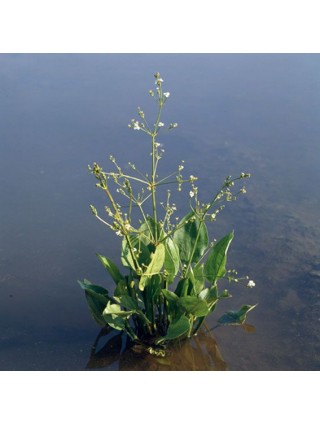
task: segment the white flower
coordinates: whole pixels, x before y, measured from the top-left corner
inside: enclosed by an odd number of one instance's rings
[[[253,280],[249,280],[248,284],[247,282],[247,287],[252,288],[255,286],[255,282]]]
[[[190,191],[189,194],[189,195],[191,198],[194,197],[195,194],[194,191]]]
[[[163,127],[164,125],[164,123],[160,122],[158,123],[158,127]]]
[[[140,126],[138,121],[136,121],[133,125],[133,129],[136,130],[140,130]]]
[[[164,94],[163,92],[163,96],[166,98],[169,98],[170,94],[170,92],[166,92]]]

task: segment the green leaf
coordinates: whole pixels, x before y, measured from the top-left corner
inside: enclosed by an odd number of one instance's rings
[[[209,289],[207,295],[205,299],[206,299],[207,303],[211,303],[218,300],[218,288],[216,284],[213,284]]]
[[[94,319],[100,326],[104,326],[105,322],[103,319],[102,314],[105,307],[110,299],[108,292],[105,288],[93,284],[85,278],[83,281],[78,281],[79,284],[85,291],[86,300],[91,314]]]
[[[151,261],[148,266],[146,270],[142,275],[139,282],[139,289],[143,291],[149,277],[154,275],[159,274],[163,266],[165,258],[165,250],[164,246],[161,242],[156,248],[155,252],[151,255]]]
[[[109,301],[103,312],[103,316],[110,315],[114,316],[129,317],[132,313],[132,311],[131,310],[127,311],[121,310],[121,306],[118,304],[112,303]]]
[[[114,291],[114,296],[120,297],[120,296],[124,295],[128,295],[128,291],[127,282],[124,280],[122,280],[118,282]]]
[[[138,310],[139,308],[138,302],[130,296],[128,295],[121,295],[123,296],[119,297],[120,303],[123,307],[130,311],[131,310]]]
[[[189,319],[185,316],[181,316],[178,320],[170,324],[168,327],[166,336],[157,341],[158,343],[162,341],[168,340],[172,340],[182,336],[183,335],[189,331],[190,325]]]
[[[106,305],[106,303],[101,302],[101,301],[87,291],[85,291],[85,294],[88,306],[92,316],[95,321],[101,326],[105,326],[105,322],[102,315],[104,309]]]
[[[180,258],[182,262],[187,263],[189,262],[191,257],[191,263],[196,263],[203,256],[204,252],[208,245],[208,236],[207,229],[205,223],[195,216],[193,212],[189,212],[180,222],[177,226],[178,227],[184,223],[185,224],[174,233],[173,240],[179,248]]]
[[[209,291],[209,288],[204,288],[199,294],[199,298],[203,299],[204,301],[208,295]]]
[[[179,270],[180,263],[179,250],[178,246],[175,243],[171,238],[167,238],[165,241],[165,255],[164,268],[168,274],[167,281],[170,283],[172,283]]]
[[[100,300],[101,303],[105,303],[105,305],[110,298],[106,289],[97,285],[92,284],[91,282],[86,279],[82,280],[84,281],[78,281],[78,282],[82,289],[83,289],[88,293],[95,297],[96,299]]]
[[[150,244],[156,240],[155,236],[156,232],[157,232],[157,234],[158,238],[161,232],[161,227],[159,223],[155,222],[153,218],[150,216],[146,216],[146,221],[142,224],[138,230],[139,233],[141,233],[140,237],[146,245]]]
[[[195,292],[197,295],[203,290],[205,282],[204,273],[204,265],[203,263],[199,263],[194,267],[193,271],[194,277],[194,288]]]
[[[187,314],[191,314],[197,317],[202,317],[206,316],[209,312],[209,310],[206,302],[203,300],[197,297],[193,296],[186,296],[178,299],[178,305],[182,307],[185,311]]]
[[[103,317],[106,323],[108,324],[115,329],[120,330],[126,330],[127,324],[127,318],[130,316],[131,312],[125,312],[121,309],[119,305],[115,304],[111,304],[109,301],[103,312]]]
[[[192,281],[188,278],[184,278],[179,281],[175,291],[175,293],[178,297],[182,297],[188,295],[192,292],[193,286]]]
[[[227,312],[218,319],[218,322],[223,325],[240,325],[244,323],[245,322],[247,313],[257,306],[257,304],[255,305],[244,305],[237,311],[231,311]]]
[[[169,321],[175,321],[182,316],[184,311],[178,304],[179,296],[174,293],[168,290],[164,289],[163,288],[162,293],[165,298],[167,303],[166,306]]]
[[[109,273],[116,284],[120,283],[118,282],[124,279],[117,267],[110,259],[106,257],[99,254],[97,254],[98,257],[101,262],[105,268]]]
[[[168,301],[177,302],[179,299],[179,297],[174,293],[166,289],[162,289],[162,292],[164,296]]]
[[[230,244],[234,236],[233,230],[215,245],[214,245],[208,257],[204,267],[204,273],[208,281],[214,283],[220,278],[224,277],[226,271],[225,267],[227,258],[227,252]]]
[[[157,274],[155,274],[149,278],[148,285],[147,283],[146,287],[148,291],[148,297],[154,302],[156,302],[161,292],[162,286],[162,282],[161,275]]]
[[[200,298],[206,301],[210,313],[214,310],[218,301],[220,297],[218,297],[218,289],[216,283],[209,288],[206,288],[201,291],[199,295]]]
[[[130,313],[139,315],[144,321],[144,322],[149,324],[151,323],[150,321],[142,311],[137,300],[128,295],[124,295],[120,297],[119,296],[119,301],[122,307],[126,308],[128,310],[127,313]],[[122,315],[124,313],[120,310]]]
[[[151,253],[140,237],[135,235],[128,235],[133,250],[135,250],[134,257],[136,257],[139,265],[141,267],[150,263],[151,257]],[[130,268],[136,272],[135,262],[126,239],[124,237],[122,241],[122,245],[121,260],[123,265]]]

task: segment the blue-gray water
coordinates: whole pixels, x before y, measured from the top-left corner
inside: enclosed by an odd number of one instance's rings
[[[247,332],[241,327],[219,327],[212,331],[225,367],[232,370],[320,370],[320,214],[320,195],[318,185],[320,178],[320,55],[216,55],[184,54],[156,55],[26,55],[0,55],[0,370],[81,370],[86,368],[99,329],[90,316],[83,293],[76,281],[85,277],[99,284],[111,286],[94,253],[99,252],[119,261],[119,241],[92,216],[88,204],[101,204],[102,199],[86,166],[95,161],[107,167],[109,154],[114,154],[121,165],[131,161],[143,168],[148,167],[149,157],[146,136],[128,129],[129,119],[137,117],[137,105],[152,115],[153,105],[148,92],[154,85],[153,72],[161,71],[165,90],[171,93],[163,118],[165,122],[179,122],[179,128],[158,140],[165,145],[165,156],[160,165],[164,173],[173,169],[184,158],[186,173],[199,176],[198,186],[203,199],[208,199],[228,174],[235,176],[244,171],[253,174],[247,185],[248,193],[226,207],[212,229],[217,239],[234,228],[235,235],[227,264],[256,281],[254,290],[229,286],[234,298],[224,302],[209,323],[214,328],[218,314],[246,303],[259,305],[248,317],[248,323],[255,327],[255,332]],[[120,368],[116,354],[105,369]],[[131,358],[124,368],[138,367]]]

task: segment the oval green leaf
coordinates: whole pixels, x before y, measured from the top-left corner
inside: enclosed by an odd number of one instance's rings
[[[190,326],[189,319],[185,316],[181,316],[178,320],[170,324],[167,330],[167,334],[166,335],[162,340],[172,340],[182,336],[189,331]]]
[[[172,283],[179,270],[180,263],[179,250],[178,246],[176,244],[171,238],[167,238],[165,241],[165,255],[164,268],[168,274],[167,281],[170,283]]]
[[[151,257],[151,253],[140,237],[135,235],[129,235],[130,243],[132,247],[135,251],[134,257],[136,258],[138,263],[141,268],[143,264],[144,265],[149,265]],[[122,245],[121,260],[123,265],[130,268],[135,271],[137,271],[135,265],[135,261],[130,250],[127,242],[125,238],[122,241]]]
[[[206,302],[200,298],[193,296],[186,296],[178,299],[178,305],[182,307],[185,311],[187,314],[191,314],[194,316],[198,317],[202,317],[206,316],[209,312],[209,310]]]
[[[208,245],[208,234],[207,229],[205,223],[195,216],[194,212],[191,211],[183,218],[177,226],[178,230],[174,233],[173,240],[179,248],[180,258],[182,262],[187,263],[191,260],[191,264],[198,262],[204,253]]]
[[[218,322],[223,325],[240,325],[244,323],[245,322],[247,313],[253,309],[257,306],[257,304],[255,305],[244,305],[237,311],[231,311],[227,312],[218,319]]]
[[[211,250],[204,267],[204,272],[205,276],[209,282],[215,283],[218,279],[224,277],[226,271],[225,267],[227,258],[227,252],[231,242],[234,236],[234,232],[232,231],[218,242]]]
[[[108,258],[99,254],[97,254],[97,255],[99,259],[114,281],[117,284],[122,280],[124,279],[116,265]]]
[[[154,275],[160,273],[161,270],[163,266],[165,258],[165,250],[164,246],[161,242],[156,248],[155,252],[151,255],[151,261],[146,270],[141,277],[139,283],[139,288],[140,290],[144,290],[144,288],[149,278]]]

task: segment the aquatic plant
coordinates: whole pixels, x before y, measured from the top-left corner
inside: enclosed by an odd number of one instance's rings
[[[96,186],[103,191],[108,202],[105,208],[105,219],[101,216],[94,205],[90,205],[92,213],[121,239],[121,262],[125,271],[120,270],[112,260],[98,253],[98,257],[115,284],[112,296],[106,288],[93,284],[86,279],[78,282],[84,291],[92,315],[99,325],[106,326],[125,332],[134,342],[143,344],[151,354],[164,355],[168,342],[196,335],[206,317],[214,311],[218,302],[231,296],[227,289],[220,290],[219,285],[221,279],[242,283],[251,289],[255,284],[248,276],[239,279],[236,270],[226,270],[227,252],[234,235],[233,230],[218,241],[210,241],[206,223],[215,221],[218,215],[224,207],[224,202],[234,201],[238,194],[247,192],[244,186],[233,193],[237,183],[251,176],[243,172],[236,178],[226,177],[221,187],[208,203],[200,203],[196,176],[183,177],[183,160],[178,166],[175,172],[163,177],[159,177],[158,168],[164,152],[159,141],[160,133],[166,129],[171,131],[177,128],[178,124],[173,122],[166,126],[161,120],[162,111],[171,94],[163,89],[163,80],[157,72],[155,77],[155,88],[149,91],[157,106],[157,115],[154,123],[149,125],[143,110],[138,108],[139,119],[132,119],[129,125],[130,129],[143,133],[150,139],[151,149],[151,170],[147,173],[140,171],[132,162],[128,164],[133,173],[124,172],[114,157],[110,155],[110,160],[113,165],[113,171],[105,171],[96,162],[88,168],[97,181]],[[182,219],[175,218],[177,207],[171,200],[171,191],[167,190],[164,202],[158,202],[157,197],[161,188],[174,185],[179,192],[186,184],[190,185],[188,189],[189,211]],[[217,321],[221,324],[243,324],[249,311],[253,309],[255,305],[242,305],[238,311],[227,312]],[[122,197],[125,201],[125,207],[120,204]],[[139,211],[139,219],[135,217]]]

